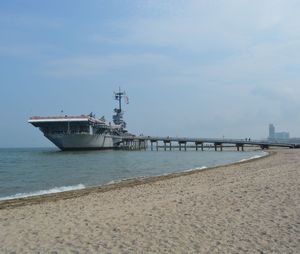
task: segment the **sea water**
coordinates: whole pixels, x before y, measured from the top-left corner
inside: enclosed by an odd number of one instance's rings
[[[212,150],[198,151],[193,150],[187,151],[114,151],[110,150],[102,151],[87,151],[65,152],[60,151],[55,148],[30,148],[14,149],[0,149],[0,200],[4,200],[16,198],[52,193],[85,188],[91,186],[96,186],[119,181],[124,179],[162,175],[177,172],[199,169],[241,161],[262,156],[266,153],[260,151],[243,152],[231,151],[223,151],[216,152]]]

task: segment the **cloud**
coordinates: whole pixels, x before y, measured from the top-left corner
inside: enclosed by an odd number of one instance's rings
[[[12,44],[8,45],[3,43],[4,44],[0,44],[0,56],[3,56],[17,58],[25,58],[29,59],[34,58],[47,58],[48,54],[45,52],[50,52],[54,50],[54,48],[50,45],[43,45],[39,44],[35,45],[31,44]]]
[[[125,71],[136,72],[136,76],[140,70],[147,68],[156,69],[160,66],[168,65],[171,61],[169,58],[163,55],[146,53],[144,54],[114,54],[91,56],[93,55],[84,55],[75,57],[61,58],[55,59],[48,62],[47,67],[46,74],[57,77],[84,77],[99,76],[107,74],[116,71]]]
[[[258,86],[254,88],[251,92],[254,96],[258,96],[267,102],[278,102],[282,105],[288,105],[291,107],[298,108],[300,105],[299,96],[300,98],[299,81],[297,80],[292,80],[288,81],[288,80],[283,83],[278,84],[270,86]]]
[[[35,28],[51,28],[56,29],[62,27],[64,23],[63,19],[57,18],[50,18],[34,15],[17,14],[13,13],[2,13],[4,12],[0,13],[0,23],[3,27],[7,25],[11,27]]]
[[[232,0],[212,1],[196,1],[163,1],[159,2],[145,1],[139,5],[140,15],[121,22],[114,22],[110,23],[110,29],[118,32],[111,35],[95,33],[91,35],[95,43],[117,45],[126,51],[134,48],[144,52],[158,52],[166,58],[172,59],[172,64],[161,68],[166,71],[161,78],[170,83],[188,83],[189,79],[192,83],[209,82],[216,83],[220,85],[251,86],[255,85],[266,86],[273,84],[278,85],[284,80],[292,76],[299,80],[300,48],[300,27],[295,24],[300,24],[300,17],[297,12],[300,8],[300,2],[278,0],[250,1],[246,0],[236,1]],[[174,72],[170,71],[172,65]]]
[[[266,34],[272,34],[281,38],[288,37],[287,40],[295,37],[299,38],[298,32],[300,28],[295,25],[300,21],[299,16],[296,11],[300,6],[296,1],[289,2],[277,0],[273,1],[232,1],[184,1],[165,1],[161,4],[154,2],[147,2],[143,9],[141,6],[141,15],[130,20],[115,24],[116,29],[122,29],[127,31],[123,37],[119,38],[122,43],[130,43],[138,45],[146,45],[154,47],[170,47],[179,50],[188,50],[198,52],[220,50],[231,50],[235,52],[269,39]],[[151,15],[152,10],[155,14]]]

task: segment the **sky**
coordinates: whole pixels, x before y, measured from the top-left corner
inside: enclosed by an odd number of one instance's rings
[[[37,147],[52,146],[39,130],[26,122],[30,116],[48,116],[59,115],[62,109],[68,115],[86,114],[93,112],[99,117],[104,116],[110,121],[116,104],[112,95],[119,87],[127,93],[131,104],[124,106],[128,130],[136,134],[164,136],[246,138],[259,139],[268,137],[268,124],[273,123],[278,131],[289,131],[294,138],[300,136],[300,1],[296,0],[143,0],[63,0],[40,1],[36,0],[0,1],[0,147]]]

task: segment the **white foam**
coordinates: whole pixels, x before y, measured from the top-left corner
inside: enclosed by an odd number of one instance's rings
[[[249,158],[243,159],[237,162],[242,162],[251,160],[263,157],[264,156],[268,154],[266,153],[265,153],[261,155],[255,155]]]
[[[120,182],[120,181],[119,181],[114,180],[110,181],[107,183],[103,185],[110,185]]]
[[[77,184],[79,185],[68,186],[56,187],[46,190],[42,190],[34,192],[22,193],[18,193],[14,195],[9,196],[0,198],[0,201],[7,200],[15,199],[19,198],[23,198],[27,197],[43,195],[48,194],[63,192],[67,191],[83,189],[85,188],[85,185],[81,184]]]
[[[201,166],[203,167],[198,167],[190,169],[184,170],[184,172],[189,172],[193,171],[202,170],[208,168],[205,166]]]
[[[120,183],[125,181],[129,181],[131,180],[143,178],[144,177],[135,177],[131,178],[125,178],[117,180],[112,180],[102,185],[108,186],[106,185],[111,185]]]

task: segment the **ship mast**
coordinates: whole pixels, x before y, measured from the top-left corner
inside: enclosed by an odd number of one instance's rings
[[[115,108],[114,111],[117,114],[113,115],[113,120],[114,124],[119,125],[120,125],[122,129],[125,129],[126,127],[126,123],[123,119],[123,116],[124,112],[122,110],[122,98],[123,98],[127,99],[127,103],[128,103],[128,97],[126,95],[125,91],[121,92],[121,90],[119,86],[119,91],[114,93],[115,98],[114,99],[118,101],[119,105],[119,108]]]
[[[122,97],[125,96],[125,91],[121,92],[120,86],[119,88],[119,92],[114,92],[115,96],[115,100],[118,100],[119,104],[119,110],[122,111],[121,105]]]

